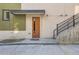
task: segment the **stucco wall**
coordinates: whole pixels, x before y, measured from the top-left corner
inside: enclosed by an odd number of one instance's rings
[[[1,40],[10,39],[22,39],[26,37],[26,31],[0,31],[0,42]]]
[[[65,4],[65,3],[56,3],[54,4],[54,3],[26,3],[27,4],[23,3],[21,6],[22,8],[20,8],[24,10],[25,9],[25,10],[33,10],[33,9],[37,9],[38,10],[38,9],[41,10],[41,9],[44,9],[46,11],[45,15],[41,15],[41,22],[40,22],[40,26],[41,27],[40,30],[42,31],[40,33],[42,33],[40,34],[41,37],[40,38],[52,38],[53,37],[53,31],[56,28],[56,24],[60,23],[61,21],[66,20],[68,18],[71,17],[74,13],[75,12],[75,6],[79,4]],[[31,26],[31,23],[28,23],[28,25],[26,27],[27,28],[30,25]],[[31,31],[32,30],[32,28],[28,28],[28,30],[30,30],[30,32],[33,32]],[[30,21],[31,19],[30,17],[28,17],[30,19],[28,20],[29,22],[32,22]],[[61,16],[61,15],[63,15]],[[27,31],[27,29],[26,30]],[[33,16],[33,15],[32,15]],[[47,16],[48,15],[48,16]],[[66,16],[67,15],[67,16]],[[27,20],[26,20],[27,21]]]

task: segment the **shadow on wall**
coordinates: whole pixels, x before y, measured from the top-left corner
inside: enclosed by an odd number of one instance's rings
[[[16,39],[24,39],[26,36],[26,32],[24,31],[0,31],[0,41],[7,39],[13,39],[11,40]]]
[[[19,40],[15,39],[7,39],[0,41],[0,43],[10,43],[19,42],[24,40],[26,39],[17,39]]]
[[[62,32],[58,35],[57,39],[56,39],[58,43],[65,44],[70,44],[79,43],[79,25],[76,25],[76,26]]]

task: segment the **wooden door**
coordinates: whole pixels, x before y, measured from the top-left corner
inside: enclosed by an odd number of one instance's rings
[[[40,17],[32,17],[32,38],[40,38]]]

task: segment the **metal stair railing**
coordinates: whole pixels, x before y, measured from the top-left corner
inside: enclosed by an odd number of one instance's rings
[[[63,31],[75,26],[75,25],[79,23],[79,13],[75,15],[74,15],[67,19],[61,22],[56,25],[56,29],[53,30],[53,37],[55,40],[57,36],[62,32],[63,32]]]

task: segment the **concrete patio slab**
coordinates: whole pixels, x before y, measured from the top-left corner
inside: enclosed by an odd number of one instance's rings
[[[78,55],[79,53],[79,45],[10,45],[6,46],[0,46],[0,55]]]

